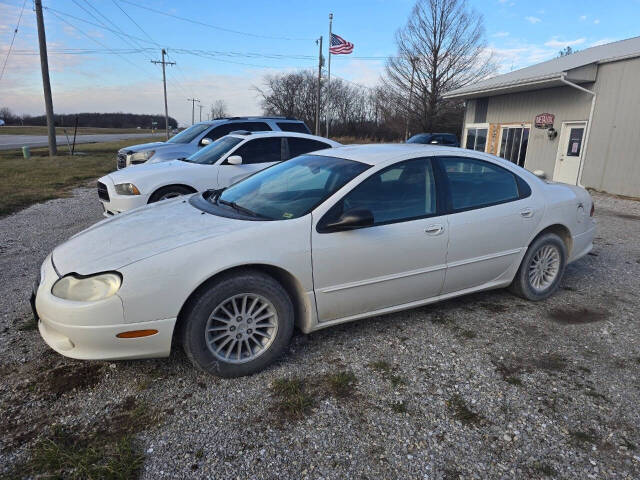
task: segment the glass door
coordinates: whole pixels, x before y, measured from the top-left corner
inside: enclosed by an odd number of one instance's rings
[[[525,126],[520,126],[516,127],[503,127],[501,131],[500,154],[499,156],[516,164],[522,167],[524,167],[530,128]]]

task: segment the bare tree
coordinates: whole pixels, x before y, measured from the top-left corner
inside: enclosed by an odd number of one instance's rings
[[[226,102],[221,99],[217,99],[219,100],[214,101],[212,105],[210,106],[210,110],[209,114],[211,119],[220,118],[229,116],[228,109]]]
[[[396,32],[397,56],[389,59],[386,66],[384,82],[388,90],[393,91],[408,111],[412,127],[425,131],[447,127],[450,122],[456,124],[460,121],[454,119],[462,112],[461,106],[443,99],[443,93],[485,78],[496,71],[496,66],[486,46],[482,15],[468,7],[466,0],[417,0],[406,26]],[[411,105],[408,104],[413,61],[415,65],[415,79]]]

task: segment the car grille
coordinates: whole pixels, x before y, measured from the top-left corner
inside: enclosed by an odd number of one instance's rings
[[[125,168],[126,166],[126,154],[124,153],[118,153],[117,158],[117,167],[118,169]]]
[[[106,185],[100,182],[97,182],[97,186],[98,196],[100,199],[108,202],[110,199],[108,191]]]

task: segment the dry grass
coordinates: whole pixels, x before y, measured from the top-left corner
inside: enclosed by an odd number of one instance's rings
[[[59,150],[60,156],[49,157],[47,148],[36,148],[32,150],[32,157],[28,160],[24,159],[20,151],[14,150],[0,152],[0,210],[0,217],[4,216],[34,204],[68,195],[71,189],[113,171],[115,167],[117,150],[129,145],[151,141],[152,139],[141,138],[134,140],[130,139],[122,141],[79,145],[76,150],[85,154],[73,156],[64,155],[62,149]]]
[[[150,129],[122,128],[109,128],[87,127],[78,127],[77,135],[96,134],[108,134],[131,133],[138,133],[143,134],[148,133],[152,133]],[[0,127],[0,135],[47,135],[48,131],[46,126],[5,126]],[[67,126],[65,127],[56,127],[56,135],[64,135],[66,128],[66,133],[72,137],[74,130],[74,126]],[[164,133],[164,130],[160,130],[160,133]]]

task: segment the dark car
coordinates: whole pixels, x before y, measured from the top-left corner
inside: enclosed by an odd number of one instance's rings
[[[436,145],[442,145],[456,147],[460,147],[460,142],[455,134],[447,133],[421,133],[413,136],[407,140],[407,143],[431,144]]]

